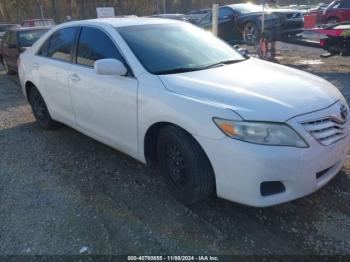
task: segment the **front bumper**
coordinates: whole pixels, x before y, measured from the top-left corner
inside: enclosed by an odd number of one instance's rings
[[[340,171],[346,159],[349,148],[350,140],[349,134],[343,139],[329,146],[322,145],[311,136],[299,123],[305,119],[316,119],[329,113],[327,109],[292,119],[287,123],[294,128],[303,136],[310,146],[307,148],[302,148],[256,145],[228,138],[219,140],[215,140],[199,137],[196,138],[206,152],[215,172],[217,196],[232,201],[252,206],[263,207],[270,206],[286,202],[311,194],[325,185]],[[261,182],[280,181],[285,187],[285,191],[281,193],[265,196],[261,194]],[[349,132],[349,120],[346,125],[347,134]]]

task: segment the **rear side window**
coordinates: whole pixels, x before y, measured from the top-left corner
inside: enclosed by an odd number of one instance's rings
[[[102,31],[96,28],[88,27],[84,27],[81,32],[77,52],[77,64],[78,64],[90,67],[94,67],[94,62],[101,59],[112,58],[117,59],[124,62],[122,56],[113,41]]]
[[[76,36],[78,29],[77,27],[73,27],[69,28],[66,28],[59,30],[52,35],[50,39],[47,55],[47,56],[58,60],[65,61],[71,61],[71,60],[72,51],[74,46]]]

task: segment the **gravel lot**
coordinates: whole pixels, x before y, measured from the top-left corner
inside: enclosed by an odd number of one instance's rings
[[[335,254],[350,255],[350,159],[337,177],[320,191],[300,200],[270,208],[261,209],[247,207],[222,200],[212,199],[189,208],[177,203],[168,192],[160,176],[152,173],[136,161],[67,127],[51,132],[41,130],[35,122],[29,107],[21,93],[16,76],[6,76],[1,72],[0,79],[0,254],[138,254]],[[280,44],[281,55],[278,59],[280,63],[292,66],[317,74],[331,81],[350,99],[350,58],[334,57],[323,60],[319,59],[320,50]]]

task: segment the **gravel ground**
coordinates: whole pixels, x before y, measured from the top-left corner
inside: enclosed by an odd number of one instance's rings
[[[335,254],[350,255],[350,159],[336,178],[321,190],[305,198],[282,205],[263,209],[247,207],[222,200],[212,199],[189,208],[177,203],[168,192],[160,176],[149,171],[140,163],[67,127],[51,132],[42,131],[35,122],[29,107],[21,93],[16,76],[5,76],[2,72],[0,81],[0,254],[102,254],[278,254]],[[317,74],[333,82],[346,96],[350,98],[350,58],[333,57],[323,61],[319,58],[320,50],[280,44],[281,55],[277,59],[281,63]]]

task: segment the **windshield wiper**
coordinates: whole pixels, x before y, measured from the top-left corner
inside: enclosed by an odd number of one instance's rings
[[[243,59],[239,59],[235,60],[227,60],[216,63],[205,67],[203,69],[215,68],[216,67],[232,64],[237,63],[245,60]]]
[[[189,72],[203,70],[216,67],[232,64],[244,61],[244,59],[237,59],[235,60],[227,60],[216,63],[208,66],[195,68],[183,67],[159,71],[154,72],[154,74],[159,75],[173,74]]]
[[[153,72],[155,73],[153,74],[160,75],[173,74],[189,72],[195,71],[202,70],[202,68],[188,68],[184,67],[182,68],[177,68],[166,70]]]

